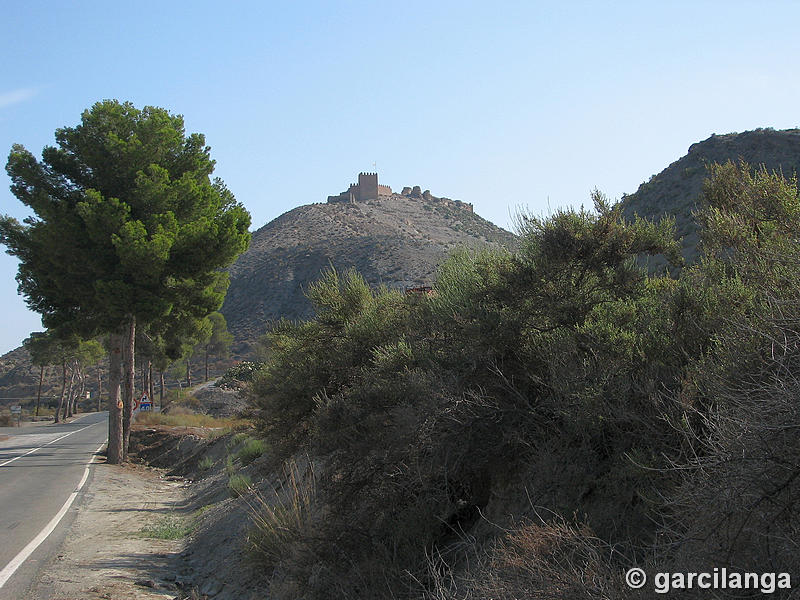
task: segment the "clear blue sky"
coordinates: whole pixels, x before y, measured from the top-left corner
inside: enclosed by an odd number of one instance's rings
[[[0,148],[4,162],[12,143],[20,142],[38,156],[58,127],[77,124],[81,112],[100,99],[111,98],[164,107],[185,117],[188,132],[204,132],[217,162],[217,173],[251,212],[255,229],[297,205],[319,202],[345,189],[359,171],[377,169],[381,182],[398,189],[410,184],[474,204],[477,213],[506,228],[511,213],[523,206],[538,214],[560,206],[584,204],[594,186],[617,199],[684,154],[690,145],[711,135],[760,127],[789,128],[799,125],[800,4],[793,2],[648,2],[415,2],[75,2],[15,2],[4,5],[0,34],[3,62],[0,80]],[[0,255],[0,298],[3,308],[0,353],[14,348],[41,323],[16,293],[16,260]],[[0,180],[0,212],[24,218],[23,208],[10,192],[5,171]]]

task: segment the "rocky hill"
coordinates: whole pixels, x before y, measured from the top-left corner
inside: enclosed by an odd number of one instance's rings
[[[53,409],[57,404],[62,382],[62,371],[60,366],[48,366],[42,371],[31,362],[30,356],[24,347],[20,346],[0,357],[0,416],[5,413],[8,406],[21,405],[27,417],[33,410],[39,390],[40,375],[42,375],[41,400],[42,414],[46,414],[47,408]],[[83,411],[92,410],[97,406],[98,368],[88,368],[86,372],[86,390],[91,392],[91,400],[81,399],[79,407]],[[106,374],[105,369],[106,365],[104,361],[100,369],[100,376],[105,382]]]
[[[0,357],[0,408],[5,406],[29,402],[37,396],[40,373],[40,368],[32,364],[28,352],[21,346]],[[58,392],[60,382],[60,369],[56,367],[50,367],[45,370],[43,385],[43,396],[51,401]]]
[[[471,205],[445,198],[438,198],[416,188],[405,188],[401,194],[382,195],[378,199],[353,202],[333,202],[301,206],[282,215],[254,233],[250,249],[231,267],[231,285],[222,310],[236,339],[235,356],[246,357],[253,342],[264,334],[268,320],[282,318],[296,319],[311,316],[311,307],[303,292],[320,274],[322,270],[332,265],[338,269],[356,268],[373,285],[383,284],[401,288],[433,284],[436,268],[449,252],[460,246],[512,246],[516,237],[473,213]],[[31,364],[27,351],[20,347],[0,357],[0,407],[15,403],[30,404],[38,389],[39,369]],[[45,370],[43,395],[51,401],[59,393],[61,381],[60,368],[50,367]],[[91,371],[91,389],[96,389],[96,373]]]
[[[697,203],[707,171],[706,165],[714,162],[723,163],[728,160],[736,161],[742,159],[754,166],[763,164],[770,170],[780,170],[788,177],[800,170],[800,129],[783,130],[759,129],[754,131],[713,136],[690,146],[687,154],[641,185],[635,193],[623,197],[626,215],[630,217],[634,214],[658,220],[665,215],[675,215],[677,233],[684,238],[684,256],[691,260],[696,255],[695,248],[699,239],[691,213],[697,208]]]
[[[436,269],[449,252],[460,246],[511,246],[515,236],[473,213],[470,205],[405,188],[403,193],[358,202],[331,202],[301,206],[286,213],[254,232],[250,249],[230,268],[231,284],[222,311],[237,341],[240,354],[266,331],[266,322],[283,317],[294,319],[311,316],[311,307],[303,292],[329,265],[341,270],[352,267],[358,270],[370,284],[401,288],[432,285]]]

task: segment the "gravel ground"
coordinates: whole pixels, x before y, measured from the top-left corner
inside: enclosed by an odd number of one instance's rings
[[[93,479],[64,543],[53,561],[42,570],[42,575],[33,589],[31,600],[138,600],[171,599],[177,597],[186,572],[180,557],[185,541],[148,538],[141,532],[143,528],[165,523],[167,518],[181,523],[190,518],[183,509],[186,493],[181,481],[165,479],[159,471],[136,465],[108,465],[101,462],[95,469]]]

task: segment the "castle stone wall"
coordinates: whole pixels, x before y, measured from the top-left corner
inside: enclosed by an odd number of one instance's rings
[[[334,196],[328,196],[328,203],[353,202],[362,202],[392,196],[392,190],[390,186],[378,184],[378,178],[377,173],[369,173],[361,172],[358,177],[358,183],[351,184],[348,190]],[[444,197],[440,198],[433,196],[429,190],[421,191],[419,186],[403,187],[401,196],[420,200],[448,205],[469,212],[473,212],[473,204]]]
[[[329,203],[350,202],[373,200],[383,197],[387,197],[392,195],[391,186],[379,185],[377,173],[367,173],[361,172],[358,177],[358,183],[354,183],[350,185],[348,190],[337,195],[328,196],[327,200]]]

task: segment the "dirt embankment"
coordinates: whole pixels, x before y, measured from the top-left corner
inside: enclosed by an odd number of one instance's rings
[[[271,470],[266,456],[243,460],[240,451],[250,438],[247,433],[229,434],[218,437],[208,431],[158,428],[150,428],[136,433],[137,451],[136,459],[157,467],[169,467],[167,475],[187,480],[185,510],[192,520],[180,554],[180,568],[189,575],[184,584],[184,593],[211,600],[254,600],[269,597],[269,583],[266,571],[254,561],[248,550],[248,538],[251,528],[251,499],[253,491],[260,489],[268,495],[276,484],[269,475]],[[233,494],[228,484],[234,474],[246,481],[255,481],[244,496]]]
[[[125,465],[98,464],[67,538],[52,564],[44,566],[42,577],[32,590],[31,600],[185,600],[250,600],[269,596],[269,585],[264,570],[253,561],[247,550],[247,540],[250,529],[250,511],[248,501],[231,493],[227,483],[233,473],[258,481],[269,471],[264,457],[242,463],[238,450],[251,438],[246,434],[218,436],[207,429],[153,427],[134,430],[132,434],[132,463]],[[268,478],[261,485],[271,490]]]

